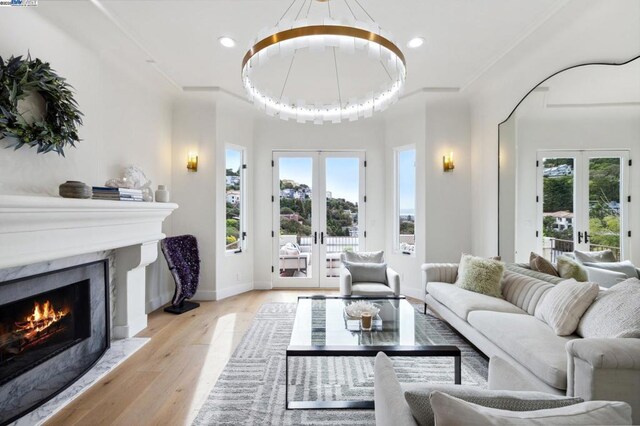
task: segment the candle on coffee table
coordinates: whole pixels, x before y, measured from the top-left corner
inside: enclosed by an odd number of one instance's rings
[[[372,315],[369,313],[363,313],[361,316],[361,326],[362,330],[369,331],[371,330],[372,326]]]

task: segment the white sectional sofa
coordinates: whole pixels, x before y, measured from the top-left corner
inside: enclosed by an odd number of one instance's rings
[[[558,395],[577,396],[587,400],[614,400],[628,402],[633,408],[634,423],[640,423],[640,339],[604,338],[585,339],[575,335],[558,337],[549,326],[533,316],[537,305],[545,293],[556,284],[541,280],[524,271],[520,273],[508,269],[505,273],[502,284],[503,299],[496,298],[468,291],[453,285],[457,276],[458,264],[426,264],[422,266],[425,303],[432,311],[450,324],[480,350],[490,357],[489,389],[524,391],[540,391]]]

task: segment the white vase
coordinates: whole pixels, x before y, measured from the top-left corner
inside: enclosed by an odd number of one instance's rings
[[[165,203],[169,202],[170,198],[170,195],[168,190],[167,190],[165,185],[159,185],[157,190],[155,192],[155,201],[158,202]]]

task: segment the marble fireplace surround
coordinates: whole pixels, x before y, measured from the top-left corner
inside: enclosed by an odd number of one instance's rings
[[[145,267],[158,258],[158,242],[166,237],[162,232],[162,223],[179,205],[171,203],[155,203],[69,199],[50,197],[0,195],[0,270],[18,267],[104,251],[115,250],[115,301],[112,316],[112,339],[130,338],[147,327],[145,284]]]

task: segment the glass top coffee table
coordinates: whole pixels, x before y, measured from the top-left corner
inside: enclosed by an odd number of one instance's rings
[[[379,352],[383,352],[390,356],[421,357],[454,357],[454,384],[461,384],[461,353],[458,347],[450,345],[435,344],[423,329],[424,323],[417,318],[421,315],[404,297],[390,298],[312,296],[299,298],[290,343],[286,351],[286,373],[285,400],[287,409],[374,409],[373,401],[289,401],[289,357],[373,357]],[[371,331],[361,331],[359,319],[349,319],[344,312],[345,306],[354,301],[364,299],[380,307],[380,313],[374,318]]]

